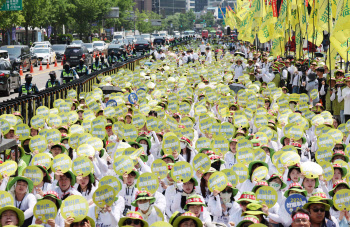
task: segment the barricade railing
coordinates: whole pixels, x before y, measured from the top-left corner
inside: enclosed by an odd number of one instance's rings
[[[41,106],[45,106],[49,108],[53,108],[53,102],[57,99],[66,99],[68,90],[73,89],[77,91],[77,97],[78,99],[81,92],[91,92],[93,84],[97,82],[97,76],[101,74],[107,75],[111,75],[117,73],[119,69],[124,68],[132,70],[135,70],[135,66],[139,65],[139,61],[149,55],[128,59],[127,61],[118,63],[111,67],[97,71],[85,76],[83,76],[78,79],[68,83],[41,91],[38,94],[25,96],[20,97],[11,99],[0,103],[0,115],[5,114],[10,114],[16,111],[20,112],[23,115],[24,123],[29,124],[31,119],[35,114],[37,107]]]

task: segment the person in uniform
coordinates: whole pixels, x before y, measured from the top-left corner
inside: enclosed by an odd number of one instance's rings
[[[91,65],[91,69],[93,72],[101,70],[101,66],[102,67],[100,62],[99,61],[99,57],[96,56],[95,58],[95,62]]]
[[[109,56],[108,56],[107,60],[109,65],[112,65],[116,63],[118,59],[117,58],[115,55],[115,53],[113,50]]]
[[[84,76],[82,75],[87,75],[89,74],[89,70],[87,66],[83,63],[85,63],[83,58],[81,58],[79,62],[79,64],[76,68],[76,72],[78,73],[79,77]]]
[[[76,79],[79,79],[79,76],[74,69],[70,68],[69,62],[68,64],[67,62],[64,66],[64,68],[61,74],[61,83],[64,84],[72,81]]]
[[[19,90],[19,97],[27,95],[30,95],[37,94],[39,91],[36,85],[34,84],[32,84],[32,74],[26,74],[25,79],[25,84],[23,84]]]
[[[46,89],[58,86],[60,85],[59,81],[56,79],[56,75],[55,71],[50,71],[49,74],[50,78],[47,82],[45,88],[46,86]]]

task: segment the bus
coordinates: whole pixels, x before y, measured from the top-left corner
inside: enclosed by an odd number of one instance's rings
[[[195,35],[195,32],[192,30],[187,30],[189,31],[185,31],[184,34],[186,36],[191,36]]]
[[[202,30],[202,38],[208,38],[209,33],[208,30]]]
[[[222,31],[221,30],[217,30],[216,32],[216,36],[220,37],[221,39],[222,35]]]

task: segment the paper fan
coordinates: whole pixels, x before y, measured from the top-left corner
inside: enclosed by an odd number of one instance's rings
[[[314,162],[303,162],[305,163],[301,163],[301,172],[304,173],[307,178],[318,178],[320,174],[321,175],[323,174],[323,170],[321,166],[318,164]]]

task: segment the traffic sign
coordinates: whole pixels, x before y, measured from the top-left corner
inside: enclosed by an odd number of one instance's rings
[[[151,19],[151,25],[154,26],[161,26],[162,25],[161,20],[162,19]]]
[[[22,0],[6,0],[6,3],[2,5],[2,8],[1,6],[0,11],[15,11],[22,10],[23,8],[22,4]]]

